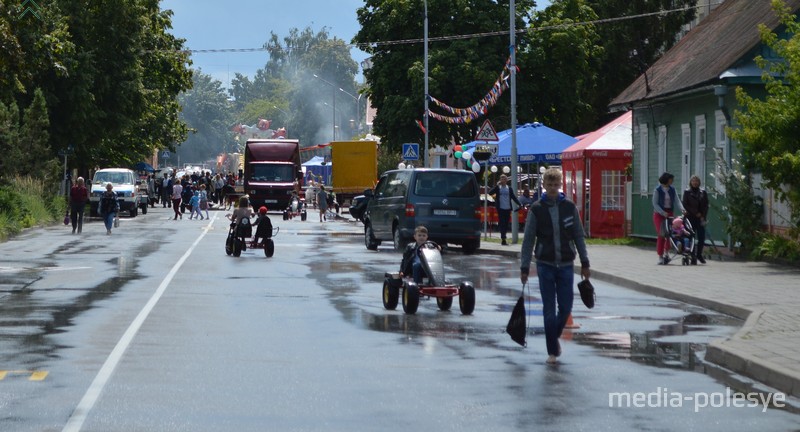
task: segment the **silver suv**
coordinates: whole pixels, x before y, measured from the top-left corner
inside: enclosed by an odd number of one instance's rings
[[[471,171],[448,169],[416,169],[412,170],[395,170],[384,173],[373,191],[367,191],[368,203],[364,217],[365,233],[365,244],[367,249],[375,250],[382,241],[392,240],[395,250],[402,250],[413,237],[415,226],[422,225],[428,229],[430,239],[442,245],[449,243],[460,244],[465,253],[472,253],[480,247],[481,227],[479,196],[479,189],[475,176]]]

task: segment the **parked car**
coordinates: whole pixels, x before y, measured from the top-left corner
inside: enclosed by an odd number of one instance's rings
[[[364,217],[365,231],[365,244],[368,249],[375,250],[382,241],[392,240],[395,250],[402,250],[412,238],[416,226],[423,225],[427,227],[430,239],[442,245],[450,243],[461,245],[465,253],[472,253],[479,248],[482,224],[479,209],[479,188],[474,175],[471,171],[446,169],[390,170],[382,175],[374,191],[370,190],[365,193],[368,201]]]
[[[364,216],[368,203],[368,199],[366,195],[359,195],[354,197],[349,208],[350,215],[355,219],[364,222]]]
[[[91,183],[90,206],[90,211],[91,215],[98,215],[97,211],[100,198],[106,189],[106,184],[110,182],[118,196],[120,211],[128,211],[131,217],[136,217],[141,203],[141,196],[138,192],[138,187],[140,182],[133,170],[121,168],[109,168],[99,170],[95,173]]]

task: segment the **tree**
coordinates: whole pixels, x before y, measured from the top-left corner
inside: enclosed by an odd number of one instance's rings
[[[155,149],[172,147],[186,135],[186,126],[178,121],[179,107],[176,102],[177,94],[191,85],[187,54],[183,50],[183,41],[167,33],[171,25],[171,11],[160,11],[159,0],[102,0],[84,3],[67,0],[54,0],[42,8],[38,17],[13,15],[13,9],[0,4],[0,40],[4,48],[0,54],[0,101],[16,101],[18,106],[30,106],[33,101],[35,88],[41,88],[46,101],[49,118],[50,151],[53,155],[68,146],[75,147],[75,157],[71,159],[82,172],[97,166],[130,165],[151,154]]]
[[[790,8],[782,0],[773,0],[772,5],[785,29],[784,38],[764,26],[760,26],[762,41],[777,54],[778,59],[768,60],[761,56],[756,57],[757,64],[763,69],[762,80],[766,85],[767,96],[762,100],[748,95],[743,88],[737,88],[736,97],[743,109],[734,111],[734,117],[738,127],[728,130],[730,137],[741,143],[744,167],[761,172],[766,186],[774,190],[780,200],[788,203],[791,209],[792,224],[796,228],[800,222],[800,178],[797,174],[800,170],[800,33],[800,26]]]
[[[424,93],[424,43],[386,43],[392,41],[421,39],[423,35],[423,0],[366,0],[364,6],[357,11],[361,29],[352,40],[372,55],[372,67],[364,72],[371,104],[378,110],[374,123],[374,132],[382,137],[382,145],[398,153],[403,142],[421,142],[423,135],[415,121],[423,119]],[[509,55],[507,35],[461,39],[454,38],[429,44],[429,94],[453,107],[467,107],[479,102],[498,78]],[[430,0],[428,4],[429,37],[434,38],[486,32],[508,31],[509,2],[485,0]],[[446,146],[454,140],[461,142],[474,135],[477,125],[452,125],[430,119],[429,124],[429,137],[431,144]],[[518,0],[515,14],[517,28],[523,28],[535,3],[531,0]],[[499,102],[489,113],[488,118],[506,117],[509,110],[509,98],[501,98]],[[518,50],[525,50],[526,40],[519,40]]]
[[[221,82],[198,70],[194,74],[194,83],[191,89],[181,94],[178,101],[183,108],[181,118],[193,131],[177,150],[181,160],[201,162],[210,159],[223,152],[234,150],[235,144],[231,130],[233,119],[231,107]]]
[[[18,106],[13,101],[8,107],[0,102],[0,141],[2,145],[3,157],[0,163],[0,174],[10,177],[21,175],[34,177],[45,181],[50,184],[58,184],[58,160],[53,156],[49,143],[48,125],[49,121],[45,99],[41,90],[36,89],[31,105],[26,108],[20,121]]]
[[[576,23],[587,23],[597,19],[596,12],[583,0],[563,0],[555,2],[543,12],[536,14],[533,25],[528,29],[529,49],[519,55],[519,62],[524,68],[519,80],[518,93],[524,95],[537,95],[533,97],[522,97],[519,106],[519,117],[523,119],[536,119],[555,129],[574,134],[595,129],[599,116],[592,97],[598,92],[600,78],[598,72],[604,51],[594,25]]]

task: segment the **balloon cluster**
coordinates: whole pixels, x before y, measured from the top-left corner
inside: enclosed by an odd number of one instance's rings
[[[468,168],[469,168],[475,173],[479,173],[481,168],[480,164],[477,160],[473,160],[471,151],[464,151],[462,145],[456,145],[454,148],[454,157],[457,159],[464,159]]]

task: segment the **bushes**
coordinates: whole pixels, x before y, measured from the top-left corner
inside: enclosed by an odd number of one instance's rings
[[[50,192],[43,181],[29,177],[15,177],[0,184],[0,240],[5,240],[9,236],[17,233],[24,229],[40,225],[50,224],[61,219],[66,211],[66,200],[55,193]]]

